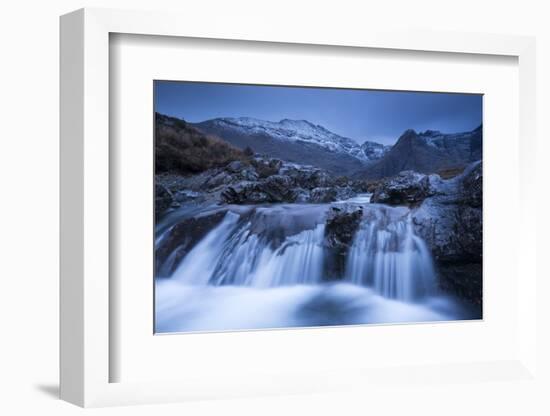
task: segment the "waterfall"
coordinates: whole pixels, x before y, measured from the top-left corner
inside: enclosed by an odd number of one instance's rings
[[[436,278],[431,254],[423,240],[415,234],[409,213],[403,209],[375,206],[367,211],[355,237],[347,259],[345,280],[360,285],[372,286],[376,292],[385,297],[399,300],[412,301],[431,294],[435,288]]]
[[[480,316],[478,311],[471,311],[442,293],[435,293],[436,279],[431,254],[425,243],[415,232],[408,208],[371,204],[359,199],[355,204],[361,205],[363,214],[349,247],[341,275],[327,282],[327,266],[333,260],[335,248],[327,242],[325,225],[329,211],[334,204],[285,204],[250,206],[213,207],[199,216],[192,210],[174,214],[157,233],[157,249],[162,252],[155,287],[155,332],[205,331],[376,323],[433,321]],[[190,224],[185,235],[175,225],[186,222]]]
[[[249,213],[237,213],[228,211],[222,221],[205,235],[185,256],[173,273],[172,278],[186,284],[220,286],[233,285],[263,288],[303,284],[317,284],[323,282],[326,253],[324,216],[328,208],[328,204],[319,212],[319,208],[295,208],[263,207]],[[343,280],[361,286],[371,287],[377,293],[386,298],[408,301],[413,301],[431,294],[435,285],[436,279],[430,252],[421,238],[415,235],[408,209],[403,207],[395,208],[373,204],[365,204],[363,218],[349,250]]]
[[[185,257],[174,273],[172,277],[187,284],[204,285],[236,285],[262,287],[270,287],[297,284],[314,284],[322,281],[324,224],[318,224],[312,229],[307,229],[286,237],[278,247],[274,248],[268,238],[253,232],[254,225],[251,220],[239,220],[239,214],[228,212],[222,222],[208,233]]]
[[[191,284],[205,285],[209,283],[216,268],[216,264],[222,253],[224,248],[225,240],[231,237],[233,231],[239,219],[239,215],[228,212],[221,223],[204,237],[184,258],[173,274],[172,278]]]

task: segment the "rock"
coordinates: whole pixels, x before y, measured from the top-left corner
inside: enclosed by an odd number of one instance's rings
[[[336,201],[338,196],[337,192],[335,188],[325,187],[319,187],[312,189],[310,193],[310,197],[308,202],[315,203],[327,203]]]
[[[207,189],[215,189],[220,187],[224,185],[228,185],[234,183],[238,181],[237,176],[225,170],[220,170],[212,172],[212,176],[207,179],[204,183],[204,187]]]
[[[472,207],[477,208],[482,206],[482,176],[482,163],[479,163],[469,170],[465,172],[462,182],[462,192],[463,204]]]
[[[271,202],[271,197],[257,188],[257,183],[253,182],[243,181],[236,185],[225,188],[220,195],[222,202],[230,204],[255,204]]]
[[[230,172],[233,173],[238,173],[242,171],[245,167],[245,165],[242,161],[238,160],[237,160],[230,162],[226,167],[225,169]]]
[[[325,271],[329,279],[338,279],[343,277],[345,270],[346,262],[346,258],[353,241],[354,236],[360,224],[363,214],[363,210],[361,206],[343,204],[338,206],[331,207],[328,213],[325,226],[325,247],[327,248],[325,258]]]
[[[420,206],[412,211],[412,220],[416,231],[426,242],[432,251],[440,279],[440,285],[442,289],[453,293],[475,304],[480,304],[482,299],[482,170],[481,163],[474,163],[467,168],[464,173],[452,179],[439,182],[434,188],[437,194],[424,200]]]
[[[167,208],[191,201],[196,202],[203,202],[207,201],[225,204],[252,204],[275,203],[326,203],[350,198],[357,193],[348,179],[344,177],[332,178],[326,171],[310,166],[303,166],[293,163],[284,162],[280,160],[263,158],[259,156],[249,161],[234,160],[221,168],[209,169],[198,174],[185,176],[177,175],[157,175],[160,181],[172,195],[172,199],[166,199]]]
[[[475,305],[482,306],[482,263],[440,263],[438,269],[440,284],[440,289],[446,292],[452,293],[460,298],[468,301]]]
[[[310,195],[310,191],[307,190],[299,187],[293,189],[294,195],[294,202],[297,203],[305,203],[310,202],[311,197]]]
[[[335,188],[336,190],[336,200],[340,200],[340,201],[352,198],[356,195],[356,192],[349,186],[344,186]]]
[[[223,191],[221,195],[223,202],[233,204],[246,204],[271,203],[294,202],[297,195],[292,186],[292,182],[289,177],[280,175],[273,175],[262,181],[256,182],[250,182],[244,181],[234,186],[229,186]]]
[[[404,171],[393,177],[382,180],[377,184],[372,197],[371,202],[392,205],[417,205],[427,198],[435,194],[430,185],[430,176],[411,171]]]
[[[163,215],[172,205],[175,201],[173,195],[167,187],[157,181],[155,184],[155,217],[158,221]]]
[[[177,191],[174,197],[175,201],[180,204],[186,202],[195,200],[201,196],[202,195],[198,192],[187,189],[185,189]]]
[[[256,171],[252,166],[248,166],[242,170],[239,174],[242,179],[244,180],[251,181],[255,181],[259,179],[259,175]]]
[[[211,215],[207,215],[185,219],[179,222],[171,228],[163,239],[158,245],[155,252],[155,258],[156,276],[168,277],[172,274],[183,258],[208,232],[221,222],[227,211],[217,211]]]
[[[325,187],[330,186],[334,183],[328,173],[320,169],[309,166],[302,166],[294,164],[287,164],[282,166],[279,173],[290,177],[296,185],[305,189],[312,189],[318,187]]]
[[[295,195],[292,188],[294,184],[292,180],[289,176],[281,175],[272,175],[256,185],[262,193],[263,192],[270,196],[271,200],[270,202],[294,202]]]
[[[259,176],[254,167],[250,163],[246,163],[239,160],[237,160],[230,163],[225,167],[225,171],[232,175],[231,177],[238,180],[242,180],[253,181],[258,180]]]
[[[278,159],[267,159],[259,157],[253,160],[252,163],[254,165],[255,169],[258,174],[259,178],[266,178],[272,175],[280,174],[280,170],[283,165],[282,161]]]

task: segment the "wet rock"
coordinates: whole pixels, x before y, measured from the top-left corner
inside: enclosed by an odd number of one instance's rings
[[[482,180],[483,176],[482,171],[482,164],[480,163],[473,167],[470,171],[465,172],[462,182],[462,204],[472,207],[477,208],[482,206],[482,187],[483,185]]]
[[[235,160],[220,168],[211,169],[198,174],[185,176],[171,175],[157,175],[161,182],[173,196],[168,207],[191,201],[208,201],[224,204],[252,204],[275,203],[325,203],[351,198],[357,193],[352,184],[346,177],[333,178],[326,172],[318,168],[290,163],[275,159],[257,157],[250,161]]]
[[[319,187],[327,187],[332,185],[333,181],[328,173],[320,169],[309,166],[302,166],[294,164],[286,164],[281,167],[280,174],[290,177],[293,181],[295,185],[307,189],[311,189]]]
[[[186,254],[211,230],[220,223],[227,211],[218,211],[211,215],[199,216],[182,220],[173,226],[158,245],[155,254],[155,261],[156,275],[162,277],[168,277],[172,274]]]
[[[250,163],[246,163],[239,160],[237,160],[230,163],[226,166],[225,171],[232,175],[233,180],[240,180],[255,181],[259,179],[259,175],[254,167]]]
[[[204,187],[208,189],[214,189],[224,185],[228,185],[234,183],[238,180],[236,176],[225,170],[222,170],[217,172],[213,172],[212,176],[207,179],[204,183]]]
[[[161,218],[166,211],[171,207],[174,202],[174,197],[172,193],[167,187],[157,181],[155,184],[155,217],[157,220]]]
[[[236,185],[225,188],[220,195],[222,202],[230,204],[255,204],[271,202],[271,197],[260,190],[255,182],[241,182]]]
[[[349,186],[343,186],[339,187],[336,187],[336,194],[337,192],[336,200],[340,200],[340,201],[352,198],[352,197],[356,196],[357,193]]]
[[[482,296],[482,230],[483,226],[482,207],[482,163],[474,163],[467,168],[463,174],[449,180],[440,182],[436,187],[436,195],[428,198],[416,209],[412,213],[412,219],[416,232],[426,241],[432,252],[438,271],[441,288],[457,295],[475,304],[480,304]]]
[[[363,214],[363,210],[361,206],[343,204],[338,206],[331,207],[327,215],[325,227],[325,247],[327,248],[325,259],[325,269],[328,279],[341,279],[345,273],[346,258],[353,241],[354,236],[360,224]]]
[[[198,192],[187,189],[185,189],[177,191],[174,197],[175,201],[180,204],[183,203],[195,200],[201,196],[202,195]]]
[[[310,197],[308,202],[315,203],[327,203],[332,202],[337,200],[338,195],[336,189],[331,187],[319,187],[312,189],[310,193]]]
[[[446,292],[452,293],[462,299],[466,300],[475,305],[482,305],[482,263],[439,263],[438,268],[440,283],[440,289]]]
[[[257,173],[259,178],[266,178],[272,175],[281,174],[280,170],[283,165],[282,161],[278,159],[267,159],[259,157],[253,160],[252,163]]]
[[[232,173],[240,173],[245,168],[245,164],[241,161],[240,160],[236,160],[231,162],[226,166],[226,170]]]
[[[221,194],[223,202],[234,204],[248,204],[271,203],[294,202],[297,195],[294,191],[290,177],[279,175],[273,175],[262,181],[258,182],[241,182],[236,185],[227,187]]]
[[[297,203],[305,203],[310,202],[311,198],[310,195],[310,191],[307,190],[299,187],[293,189],[294,195],[294,202]]]
[[[371,201],[375,203],[381,203],[391,205],[408,205],[410,206],[417,205],[430,196],[434,195],[434,191],[431,186],[430,181],[430,176],[411,171],[405,171],[393,177],[382,180],[376,185]]]
[[[261,182],[257,184],[258,189],[270,196],[271,202],[294,202],[295,195],[293,191],[293,182],[291,178],[287,176],[283,175],[272,175]]]

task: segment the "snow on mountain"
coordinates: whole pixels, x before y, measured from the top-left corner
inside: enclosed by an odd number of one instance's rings
[[[402,134],[394,146],[379,160],[365,167],[357,176],[363,178],[376,179],[395,175],[402,171],[409,170],[426,174],[435,173],[447,169],[457,169],[463,167],[472,162],[482,159],[482,125],[474,130],[467,132],[446,134],[433,130],[429,130],[419,133],[409,129]]]
[[[387,150],[385,146],[372,142],[366,142],[362,145],[349,138],[341,136],[330,131],[322,126],[314,124],[305,120],[296,120],[284,119],[278,122],[274,122],[256,119],[248,117],[242,117],[238,118],[220,118],[208,121],[217,127],[221,128],[237,130],[246,135],[266,135],[282,141],[295,142],[299,141],[317,145],[334,153],[340,153],[349,155],[363,162],[369,162],[380,158]]]
[[[376,142],[369,141],[365,141],[361,146],[362,151],[366,158],[371,161],[381,159],[391,148],[391,146],[384,145]]]
[[[481,128],[479,128],[469,132],[465,132],[449,134],[445,134],[437,130],[427,130],[418,134],[418,135],[425,143],[438,149],[444,149],[448,147],[449,143],[457,143],[465,141],[469,142],[473,138],[475,139],[479,133]]]

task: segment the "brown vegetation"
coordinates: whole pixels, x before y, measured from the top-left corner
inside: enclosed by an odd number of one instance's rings
[[[155,173],[161,173],[166,172],[184,174],[198,173],[211,168],[224,166],[235,160],[248,160],[250,156],[220,139],[215,137],[206,135],[182,120],[162,115],[157,113],[155,121]]]
[[[463,172],[465,168],[465,166],[459,166],[461,167],[456,167],[443,169],[438,171],[437,174],[443,179],[449,179],[457,176]]]

